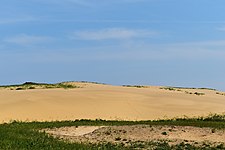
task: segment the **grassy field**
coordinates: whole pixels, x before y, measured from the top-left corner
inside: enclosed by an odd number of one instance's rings
[[[225,115],[211,115],[207,117],[191,118],[181,118],[168,120],[148,121],[116,121],[94,120],[79,120],[71,121],[39,122],[22,122],[14,121],[10,123],[0,124],[0,149],[9,150],[17,149],[29,150],[27,149],[38,150],[40,149],[45,150],[51,150],[64,149],[68,150],[73,149],[133,149],[138,148],[151,147],[155,149],[225,149],[224,145],[218,145],[216,148],[206,144],[200,147],[195,147],[189,144],[182,143],[178,145],[173,146],[169,146],[167,142],[163,141],[159,142],[153,142],[145,143],[145,145],[138,143],[134,143],[129,147],[123,147],[123,145],[114,145],[107,143],[100,145],[87,145],[75,143],[70,143],[53,137],[43,132],[39,132],[40,129],[49,128],[56,128],[68,126],[82,126],[86,125],[91,126],[106,126],[129,125],[145,124],[148,125],[166,125],[187,126],[206,127],[210,127],[213,129],[225,129]]]

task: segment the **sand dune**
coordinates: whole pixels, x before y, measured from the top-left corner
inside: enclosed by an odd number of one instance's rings
[[[80,119],[95,119],[99,118],[104,119],[142,120],[157,119],[166,117],[170,118],[184,115],[189,116],[193,116],[206,115],[210,113],[220,113],[225,112],[225,96],[223,95],[216,94],[217,91],[202,89],[181,89],[173,91],[162,89],[156,86],[150,86],[142,88],[116,86],[88,83],[77,83],[76,81],[75,85],[82,87],[83,88],[65,89],[48,89],[16,90],[0,89],[0,122],[14,120],[30,120],[28,121],[36,120],[40,121]],[[204,93],[204,95],[197,96],[194,92]]]

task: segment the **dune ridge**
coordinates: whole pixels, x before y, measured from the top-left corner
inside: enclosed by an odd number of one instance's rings
[[[87,119],[127,120],[148,120],[168,118],[187,116],[191,117],[196,116],[208,115],[210,113],[221,113],[225,112],[225,99],[224,92],[220,92],[212,89],[201,89],[173,88],[169,89],[164,87],[154,86],[116,86],[84,82],[63,82],[66,84],[72,85],[77,88],[60,88],[40,89],[42,88],[23,90],[12,90],[5,88],[0,88],[0,122],[7,122],[11,120],[32,121],[43,121],[64,120]]]

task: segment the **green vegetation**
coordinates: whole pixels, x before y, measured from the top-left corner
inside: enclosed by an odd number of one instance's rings
[[[137,85],[121,85],[124,87],[129,87],[142,88],[147,88],[147,86]]]
[[[109,143],[95,145],[85,144],[71,143],[67,141],[63,141],[57,138],[50,136],[44,132],[38,131],[45,128],[56,128],[68,126],[80,126],[85,125],[92,126],[106,126],[129,125],[145,124],[148,125],[165,125],[188,126],[207,127],[211,127],[214,133],[216,128],[217,130],[225,128],[225,115],[212,114],[207,117],[189,118],[184,117],[180,118],[167,120],[147,121],[117,121],[95,120],[83,120],[67,121],[43,122],[22,122],[14,121],[10,123],[0,124],[0,149],[9,150],[21,150],[19,149],[28,150],[30,149],[35,150],[43,149],[41,150],[57,150],[66,149],[64,150],[81,149],[85,150],[94,149],[108,149],[119,149],[117,150],[124,149],[146,148],[150,147],[156,149],[216,149],[225,149],[224,145],[218,145],[214,147],[210,145],[206,144],[202,145],[201,147],[197,147],[186,143],[182,143],[174,146],[170,146],[166,141],[151,142],[145,143],[139,141],[131,143],[129,147],[125,147],[121,144],[114,145]],[[118,137],[114,140],[123,140]],[[166,132],[161,134],[166,135]]]
[[[191,89],[204,90],[209,90],[216,91],[216,89],[210,88],[200,88],[186,87],[174,87],[172,88],[181,89]]]
[[[220,92],[216,92],[217,95],[220,95],[225,96],[225,93]]]
[[[194,92],[184,91],[180,90],[183,89],[208,89],[206,88],[188,88],[174,87],[162,87],[159,89],[169,90],[170,91],[174,91],[185,92],[187,94],[192,94],[200,96],[205,95],[205,93],[196,92],[192,93]],[[212,90],[211,88],[210,90]]]
[[[189,89],[202,90],[209,90],[216,91],[216,89],[210,88],[197,88],[183,87],[162,87],[159,89],[171,90],[175,90],[173,91],[185,89]]]
[[[159,88],[162,89],[172,91],[176,91],[176,89],[172,87],[163,87]]]
[[[164,135],[167,135],[167,132],[163,132],[160,134]]]
[[[192,92],[185,91],[186,94],[192,94],[200,96],[205,95],[205,93],[196,92],[192,93]]]
[[[14,85],[0,86],[0,88],[3,88],[13,90],[23,90],[38,89],[43,89],[58,88],[70,89],[73,88],[79,88],[79,87],[66,82],[53,84],[42,83],[26,82],[25,83],[18,85]]]
[[[85,83],[89,83],[96,84],[100,84],[107,85],[104,83],[96,82],[84,81],[80,81],[78,82]],[[72,81],[71,80],[71,82],[72,82]]]
[[[196,92],[194,94],[199,96],[204,95],[206,95],[204,93]]]

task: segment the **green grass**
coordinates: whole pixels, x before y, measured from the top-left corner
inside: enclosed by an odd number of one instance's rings
[[[167,120],[147,121],[117,121],[95,120],[80,120],[70,121],[38,122],[22,122],[14,121],[10,123],[0,124],[0,149],[7,150],[15,150],[13,149],[20,150],[30,150],[28,149],[37,150],[41,149],[44,150],[59,150],[63,149],[67,150],[78,149],[131,149],[147,147],[155,147],[155,149],[216,149],[225,149],[224,145],[220,145],[217,147],[210,147],[210,145],[203,145],[206,147],[195,147],[191,145],[183,143],[173,146],[169,146],[167,142],[163,141],[159,142],[152,142],[144,143],[138,142],[132,143],[130,147],[128,148],[121,145],[113,145],[109,143],[102,144],[96,145],[88,145],[75,143],[71,143],[54,138],[50,136],[43,132],[39,132],[40,129],[49,128],[56,128],[68,126],[81,126],[85,125],[92,126],[102,126],[135,125],[139,124],[152,125],[166,125],[187,126],[206,127],[210,127],[213,129],[225,129],[225,115],[220,115],[214,114],[207,117],[189,118],[184,117],[180,118]]]
[[[25,83],[16,85],[12,85],[0,86],[0,88],[3,88],[11,90],[23,90],[38,89],[48,89],[59,88],[68,89],[75,88],[79,88],[79,87],[66,82],[53,84],[42,83],[26,82]]]
[[[129,87],[142,88],[147,88],[147,86],[139,85],[121,85],[124,87]]]

